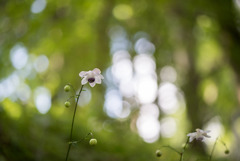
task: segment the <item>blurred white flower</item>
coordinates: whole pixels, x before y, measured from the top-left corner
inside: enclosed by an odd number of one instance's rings
[[[200,129],[196,129],[196,132],[190,133],[186,135],[189,137],[189,142],[192,142],[195,138],[197,140],[204,141],[204,137],[210,138],[212,136],[207,135],[207,133],[211,132],[209,131],[210,130],[206,131]]]
[[[101,79],[105,79],[104,78],[101,74],[101,71],[97,68],[94,69],[89,71],[81,71],[79,74],[80,77],[83,78],[81,82],[82,85],[86,84],[88,81],[90,85],[92,87],[94,87],[96,83],[99,84],[101,84]]]

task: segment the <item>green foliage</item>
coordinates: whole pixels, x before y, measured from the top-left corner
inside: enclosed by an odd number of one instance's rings
[[[213,160],[239,160],[238,148],[240,133],[239,128],[240,72],[240,38],[238,21],[240,8],[238,2],[221,0],[217,2],[197,0],[193,2],[189,0],[183,2],[162,0],[158,1],[134,0],[129,1],[111,0],[72,0],[61,0],[57,1],[49,0],[22,1],[14,0],[10,1],[2,0],[0,4],[0,133],[0,160],[6,161],[25,160],[43,160],[47,161],[64,160],[67,150],[73,108],[63,108],[74,104],[75,97],[68,100],[74,92],[69,85],[65,86],[69,81],[78,91],[81,85],[81,80],[78,75],[80,71],[86,71],[96,67],[102,70],[105,77],[104,83],[93,88],[87,87],[83,90],[84,98],[90,98],[89,102],[80,105],[77,110],[73,138],[78,142],[91,131],[97,139],[97,142],[87,139],[73,145],[69,160],[102,160],[107,161],[114,160],[118,161],[169,160],[179,160],[179,156],[173,152],[165,149],[156,152],[161,146],[170,144],[180,149],[181,145],[186,139],[186,135],[189,131],[212,125],[213,131],[221,129],[221,137],[225,139],[230,150],[224,152],[224,147],[217,148]],[[171,66],[176,70],[177,78],[174,83],[179,91],[177,97],[182,101],[178,110],[174,113],[168,114],[161,110],[158,119],[162,126],[164,119],[173,119],[177,121],[175,134],[165,138],[161,131],[159,140],[152,143],[146,143],[139,135],[136,123],[139,115],[140,104],[136,103],[137,98],[123,98],[125,102],[130,102],[131,112],[127,118],[110,118],[104,108],[106,91],[117,88],[119,84],[113,86],[106,74],[113,62],[112,43],[110,33],[114,27],[120,27],[125,31],[121,33],[129,41],[126,49],[131,57],[130,61],[134,62],[134,58],[138,55],[134,47],[139,33],[143,35],[154,44],[154,52],[151,56],[156,63],[156,78],[159,86],[162,81],[158,76],[164,66]],[[212,145],[201,144],[201,145],[192,144],[186,151],[185,156],[186,160],[195,160],[205,158],[210,154]],[[19,67],[14,66],[13,53],[16,46],[26,49],[27,62],[22,68],[23,56],[15,58],[15,63],[20,63]],[[37,107],[37,97],[42,94],[52,99],[40,100],[39,104],[51,102],[47,112],[41,111]],[[33,4],[39,2],[37,8],[33,9]],[[48,60],[42,61],[41,56],[45,56]],[[37,10],[45,4],[42,11]],[[46,62],[48,62],[46,71],[44,68]],[[158,98],[152,103],[157,104]]]

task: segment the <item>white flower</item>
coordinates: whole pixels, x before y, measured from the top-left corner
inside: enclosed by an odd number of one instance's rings
[[[192,142],[195,138],[197,140],[204,141],[204,137],[210,138],[212,136],[207,135],[207,133],[211,132],[209,131],[210,130],[206,131],[200,129],[196,129],[196,132],[190,133],[186,135],[189,136],[189,142]]]
[[[94,87],[96,83],[99,84],[101,84],[101,79],[105,79],[104,78],[101,74],[101,71],[97,68],[96,68],[91,71],[81,71],[79,74],[80,77],[83,78],[81,82],[82,85],[86,84],[88,81],[90,85],[92,87]]]

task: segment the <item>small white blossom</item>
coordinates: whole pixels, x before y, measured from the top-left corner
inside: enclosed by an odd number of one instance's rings
[[[93,87],[97,84],[101,84],[101,79],[105,79],[104,78],[101,74],[101,71],[97,68],[94,69],[89,71],[81,71],[79,74],[80,77],[83,78],[81,82],[82,85],[87,84],[85,83],[89,82],[90,86]]]
[[[209,131],[210,130],[206,131],[200,129],[196,129],[196,132],[190,133],[186,135],[189,137],[189,142],[192,142],[195,138],[197,140],[204,141],[204,137],[210,138],[212,136],[207,135],[207,133],[211,132]]]

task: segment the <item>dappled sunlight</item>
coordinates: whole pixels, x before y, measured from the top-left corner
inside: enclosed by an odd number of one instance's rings
[[[0,161],[33,160],[44,160],[48,161],[63,160],[69,161],[81,160],[128,161],[161,160],[172,161],[179,160],[183,161],[192,160],[240,160],[240,154],[237,149],[240,144],[240,45],[240,0],[224,1],[215,2],[211,1],[203,1],[184,3],[172,1],[148,1],[144,0],[118,1],[80,1],[62,0],[58,1],[38,0],[30,1],[1,1],[0,10],[0,122],[0,142],[2,150],[0,154]],[[219,139],[215,147],[213,147],[217,138]],[[168,146],[172,148],[162,148]]]
[[[208,83],[210,84],[207,84],[204,90],[203,94],[203,98],[206,103],[210,105],[214,103],[216,100],[218,96],[218,89],[216,85],[212,82]]]
[[[174,136],[177,130],[177,125],[176,120],[172,117],[166,117],[162,119],[161,120],[161,136],[165,138],[170,138]]]
[[[47,88],[43,87],[37,87],[39,88],[35,89],[34,94],[34,102],[38,111],[42,114],[46,114],[50,109],[52,104],[51,99],[51,94]]]
[[[139,100],[139,102],[143,104],[150,103],[154,102],[157,96],[157,80],[150,76],[148,77],[144,76],[146,77],[139,78],[137,81],[136,89],[137,97]]]
[[[169,66],[165,66],[161,69],[160,73],[160,77],[163,82],[170,82],[174,83],[175,82],[177,78],[177,74],[175,69],[173,67]]]
[[[145,141],[149,143],[152,143],[158,140],[160,131],[160,124],[158,120],[158,119],[150,115],[140,115],[137,120],[137,123],[136,123],[138,130],[139,134],[144,140]]]
[[[32,3],[31,8],[31,12],[36,14],[42,12],[45,8],[47,3],[46,0],[36,0]]]
[[[155,61],[151,56],[143,54],[135,56],[133,61],[134,65],[134,68],[137,74],[141,75],[145,75],[154,74],[156,69],[156,66]]]
[[[84,90],[83,93],[82,93],[80,98],[79,99],[78,105],[82,107],[86,106],[90,101],[92,97],[92,94],[90,89],[88,88],[84,88],[85,92]]]
[[[17,69],[21,69],[27,64],[28,58],[28,53],[27,49],[22,45],[18,44],[16,45],[11,49],[10,54],[10,58],[13,66]]]
[[[177,96],[178,92],[178,91],[177,87],[173,84],[168,82],[163,82],[165,83],[161,83],[158,92],[158,103],[162,111],[167,114],[171,114],[176,112],[178,110],[179,106],[179,101]]]
[[[205,126],[206,131],[207,130],[211,130],[211,134],[210,132],[211,138],[207,139],[206,142],[208,144],[213,144],[216,140],[218,137],[222,138],[220,137],[224,135],[224,129],[222,124],[219,119],[220,119],[220,118],[216,116],[217,117],[212,118]]]
[[[154,44],[153,44],[148,40],[145,38],[139,38],[136,42],[134,46],[135,51],[139,54],[153,54],[155,52],[155,48]]]
[[[41,55],[37,57],[34,62],[34,66],[35,70],[39,73],[41,73],[47,70],[49,63],[49,62],[48,58],[44,55]]]
[[[113,14],[115,18],[121,20],[125,20],[130,19],[133,15],[133,10],[131,6],[126,4],[118,4],[120,5],[116,5],[113,9]]]

